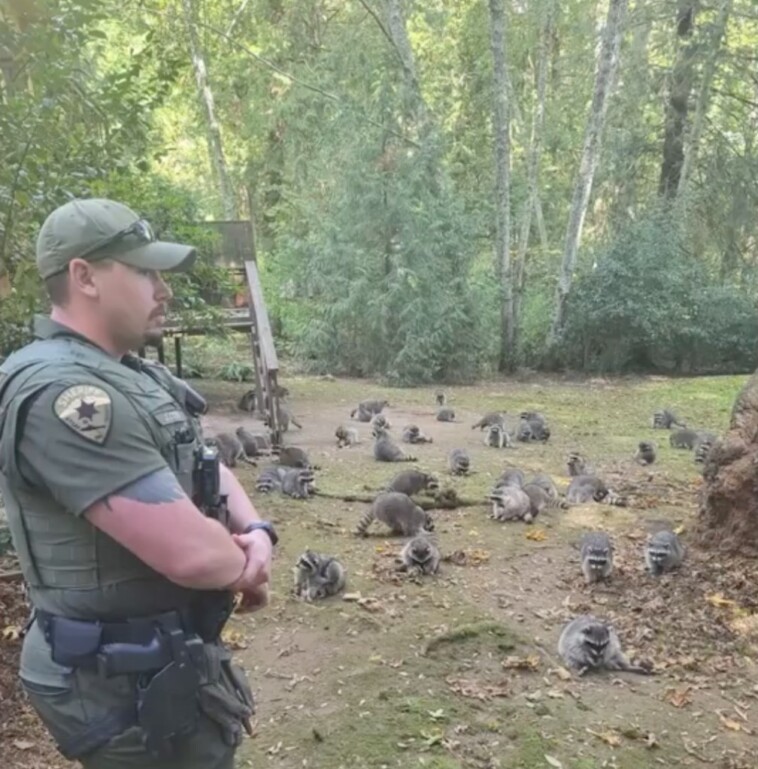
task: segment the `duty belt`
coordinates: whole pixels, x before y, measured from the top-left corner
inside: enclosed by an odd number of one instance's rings
[[[122,674],[151,672],[163,668],[174,659],[175,643],[179,638],[185,644],[191,658],[201,660],[203,640],[194,630],[189,616],[180,611],[172,611],[156,615],[117,622],[91,621],[67,618],[36,609],[35,617],[52,651],[52,659],[59,664],[69,667],[80,667],[90,670],[96,670],[106,677]]]

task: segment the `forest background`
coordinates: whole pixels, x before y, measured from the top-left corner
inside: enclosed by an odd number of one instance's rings
[[[50,210],[74,196],[107,196],[124,202],[149,219],[161,236],[197,244],[203,257],[193,275],[173,277],[177,311],[218,327],[217,299],[232,292],[225,274],[213,265],[211,219],[250,219],[277,345],[302,371],[380,378],[393,385],[464,381],[523,368],[613,372],[740,373],[755,369],[758,344],[758,184],[758,10],[752,0],[603,0],[423,0],[0,0],[0,358],[28,339],[30,315],[46,306],[33,259],[36,232]]]

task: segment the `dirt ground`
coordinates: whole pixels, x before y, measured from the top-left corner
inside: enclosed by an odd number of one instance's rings
[[[254,491],[258,470],[245,465],[235,469],[262,515],[275,521],[282,540],[275,556],[272,599],[265,611],[232,618],[225,636],[251,677],[258,704],[255,736],[240,748],[238,766],[335,769],[410,767],[553,768],[576,769],[712,766],[721,769],[753,769],[758,766],[758,574],[755,563],[697,550],[688,543],[700,477],[691,452],[670,449],[667,433],[650,429],[652,410],[672,405],[693,425],[722,431],[743,377],[684,380],[655,379],[509,382],[446,390],[458,422],[437,423],[432,388],[387,389],[356,381],[285,377],[291,410],[304,427],[288,431],[285,442],[305,448],[316,466],[318,490],[331,495],[373,495],[399,470],[415,465],[436,473],[441,484],[483,504],[433,513],[444,561],[438,576],[411,580],[394,571],[394,558],[403,544],[376,525],[365,540],[351,533],[367,506],[321,496],[302,502]],[[630,497],[626,508],[594,504],[547,512],[532,525],[490,521],[484,496],[505,466],[550,473],[562,491],[568,484],[564,458],[574,448],[586,453],[614,490]],[[583,611],[612,619],[628,655],[652,663],[656,675],[598,674],[576,680],[557,661],[556,642],[564,623]],[[405,423],[414,422],[435,439],[431,445],[408,447],[418,460],[409,466],[375,462],[368,426],[351,421],[348,414],[361,398],[388,397],[388,415],[396,438]],[[553,428],[550,443],[499,450],[484,447],[480,432],[470,427],[483,412],[543,410]],[[348,569],[347,595],[308,605],[291,596],[293,562],[306,547],[340,557]],[[603,528],[614,537],[617,568],[609,584],[588,588],[581,577],[576,541],[589,528]],[[647,533],[663,525],[676,527],[688,549],[680,572],[656,580],[645,574],[642,553]],[[211,401],[206,433],[256,423],[233,408],[245,386],[200,380],[194,383]],[[8,766],[54,766],[45,739],[36,735]],[[469,449],[473,472],[463,479],[447,474],[445,457],[454,445]],[[642,438],[656,441],[659,460],[650,468],[637,467],[630,458]],[[336,450],[334,431],[339,423],[359,427],[362,445]],[[13,736],[6,708],[0,715],[5,745]],[[6,670],[15,641],[5,639],[3,662]]]

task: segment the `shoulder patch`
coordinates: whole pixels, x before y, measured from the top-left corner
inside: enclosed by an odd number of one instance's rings
[[[75,385],[64,390],[56,399],[53,404],[53,409],[57,418],[82,437],[101,445],[105,442],[109,432],[112,420],[112,403],[110,395],[102,388],[92,385]]]

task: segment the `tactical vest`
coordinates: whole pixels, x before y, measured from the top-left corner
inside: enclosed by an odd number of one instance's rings
[[[172,583],[85,519],[64,510],[45,489],[35,488],[24,479],[17,464],[18,420],[25,403],[47,386],[72,378],[81,383],[83,373],[91,384],[105,383],[128,398],[186,493],[192,495],[192,478],[196,451],[202,440],[199,422],[186,411],[186,388],[164,367],[129,355],[120,362],[75,336],[57,336],[35,341],[8,357],[0,367],[0,480],[13,541],[34,605],[49,612],[84,619],[105,619],[144,615],[186,605],[195,592]]]

